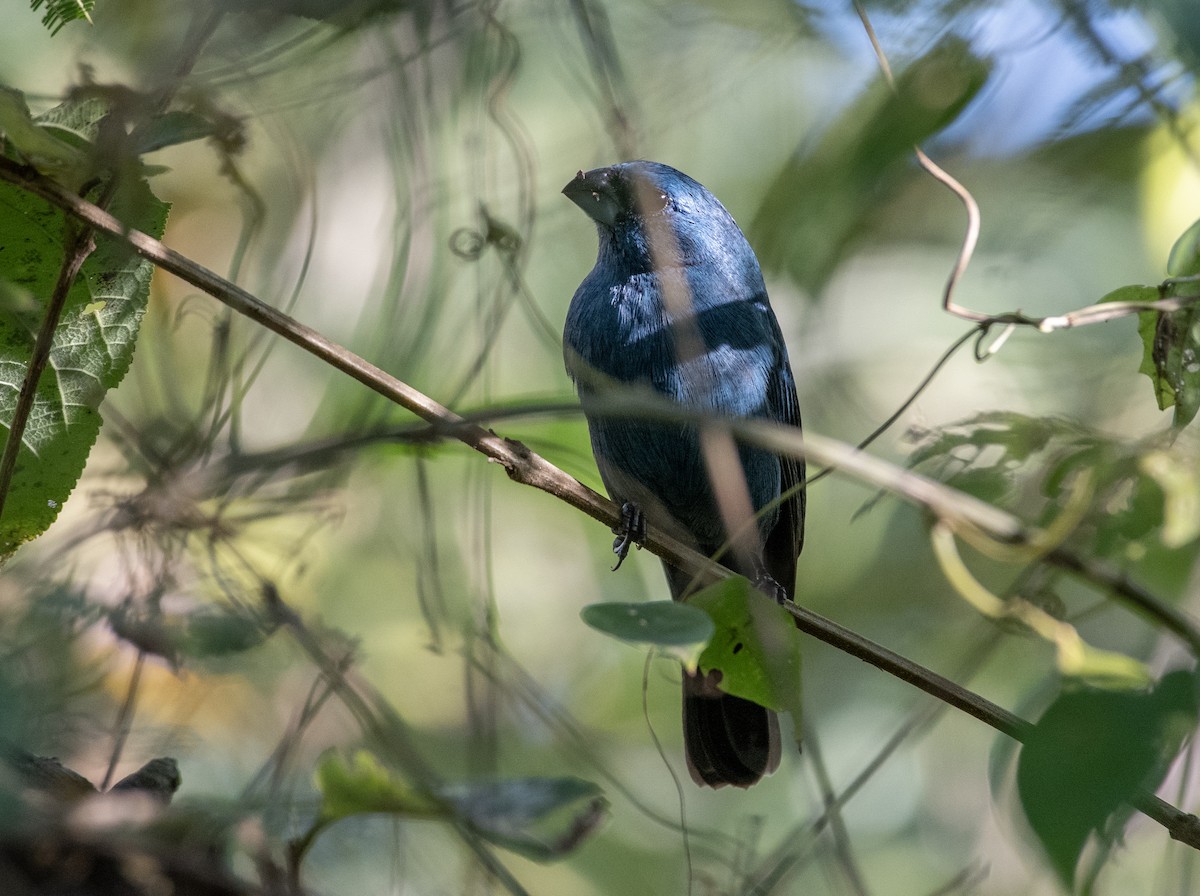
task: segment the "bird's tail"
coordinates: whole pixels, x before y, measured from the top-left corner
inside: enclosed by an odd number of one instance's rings
[[[721,692],[702,674],[685,673],[683,683],[683,731],[688,769],[695,783],[715,787],[730,785],[744,788],[753,785],[764,776],[775,771],[780,762],[781,742],[777,716],[774,712],[748,700]]]

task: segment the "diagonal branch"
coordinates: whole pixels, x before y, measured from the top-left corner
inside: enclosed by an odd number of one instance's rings
[[[506,439],[461,416],[316,331],[258,300],[246,291],[145,234],[125,227],[118,219],[32,170],[0,157],[0,179],[28,190],[93,227],[131,246],[135,252],[413,413],[430,426],[429,435],[456,439],[503,466],[510,479],[546,491],[612,528],[621,522],[618,507],[516,441]],[[926,478],[815,435],[807,435],[800,450],[804,456],[819,463],[836,465],[842,470],[926,508],[940,518],[978,528],[998,540],[1016,544],[1032,544],[1036,538],[1012,515]],[[788,603],[787,608],[805,632],[928,693],[1020,742],[1033,727],[1026,721],[956,683],[804,607]],[[697,552],[659,532],[649,532],[645,547],[706,583],[731,573]],[[1167,828],[1171,837],[1200,850],[1200,820],[1144,792],[1135,802],[1138,809]],[[737,437],[788,453],[797,451],[797,436],[790,428],[753,421],[726,421]],[[1046,559],[1157,605],[1128,582],[1102,568],[1074,560],[1055,550]],[[687,414],[668,402],[647,402],[641,409],[627,399],[613,413]],[[1194,645],[1197,641],[1190,621],[1180,617],[1170,626]]]

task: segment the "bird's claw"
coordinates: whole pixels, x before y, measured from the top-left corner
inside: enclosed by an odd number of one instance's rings
[[[757,570],[753,582],[755,588],[781,605],[785,604],[789,599],[786,589],[774,579],[764,566],[760,566]]]
[[[613,531],[617,536],[614,540],[612,549],[618,559],[612,571],[618,570],[628,555],[630,549],[633,545],[640,549],[647,535],[646,522],[643,514],[639,506],[631,502],[624,502],[621,508],[621,523]]]

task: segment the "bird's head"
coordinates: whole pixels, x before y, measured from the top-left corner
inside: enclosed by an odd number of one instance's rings
[[[673,264],[690,265],[702,263],[718,255],[747,253],[752,260],[753,255],[736,223],[717,199],[697,181],[668,165],[647,161],[632,161],[579,173],[561,191],[596,222],[599,233],[601,256],[612,251],[633,269],[646,270]]]

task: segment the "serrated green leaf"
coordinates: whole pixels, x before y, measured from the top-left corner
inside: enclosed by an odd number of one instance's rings
[[[918,434],[918,442],[910,457],[910,466],[961,490],[993,498],[993,502],[1041,525],[1052,525],[1068,508],[1080,476],[1088,477],[1088,494],[1077,496],[1077,500],[1088,499],[1089,508],[1072,536],[1078,549],[1083,538],[1091,538],[1088,550],[1096,557],[1127,556],[1128,550],[1144,551],[1148,534],[1169,548],[1182,546],[1200,533],[1200,485],[1192,442],[1178,440],[1167,450],[1156,435],[1144,441],[1127,441],[1085,428],[1076,422],[1053,417],[1035,418],[1009,412],[980,414],[972,418]],[[1155,455],[1165,451],[1166,457],[1155,460]]]
[[[388,770],[375,755],[365,750],[356,751],[349,759],[333,750],[326,752],[318,762],[315,774],[315,784],[322,796],[321,817],[325,824],[355,815],[379,813],[421,817],[447,817],[448,809],[437,800],[420,793]]]
[[[1184,277],[1200,274],[1200,220],[1196,220],[1177,240],[1170,251],[1167,267],[1168,275],[1172,277]]]
[[[1069,683],[1038,721],[1018,756],[1016,783],[1020,804],[1029,825],[1060,879],[1069,887],[1073,882],[1078,861],[1090,836],[1098,836],[1102,850],[1109,848],[1129,814],[1128,803],[1143,789],[1153,791],[1162,780],[1186,733],[1194,729],[1196,721],[1195,681],[1191,672],[1174,672],[1165,676],[1153,690],[1106,690]]]
[[[596,829],[606,816],[608,804],[600,788],[593,783],[573,778],[526,778],[448,786],[439,793],[473,829],[488,841],[539,862],[549,861],[567,854]]]
[[[41,377],[0,526],[0,556],[49,527],[76,484],[100,428],[98,407],[107,391],[119,383],[131,364],[137,332],[147,303],[152,265],[135,257],[124,245],[101,235],[70,291],[53,342],[49,363]],[[37,298],[40,307],[36,315],[0,312],[0,425],[10,426],[45,304],[52,292],[64,257],[65,223],[60,211],[10,184],[0,186],[0,277]],[[168,207],[156,199],[143,182],[131,182],[118,191],[109,209],[122,221],[153,236],[162,235]]]
[[[704,589],[688,599],[689,604],[704,610],[713,620],[715,632],[708,646],[700,656],[699,667],[705,674],[715,670],[721,673],[719,684],[721,690],[778,711],[788,711],[799,722],[801,706],[801,662],[799,642],[794,623],[787,611],[756,589],[744,577],[731,577]]]
[[[623,641],[638,644],[649,644],[678,659],[690,668],[694,668],[698,656],[713,635],[714,625],[709,615],[696,607],[671,601],[634,603],[607,602],[584,607],[580,614],[585,623],[598,631]]]
[[[49,109],[35,117],[35,123],[49,132],[75,146],[84,147],[97,141],[100,131],[100,123],[110,110],[110,106],[107,100],[95,95],[86,95],[72,98]]]
[[[59,139],[35,122],[31,116],[23,95],[17,90],[0,86],[0,135],[6,138],[21,159],[28,162],[44,173],[53,175],[71,182],[75,180],[70,175],[85,168],[87,163],[86,155],[77,148]]]

